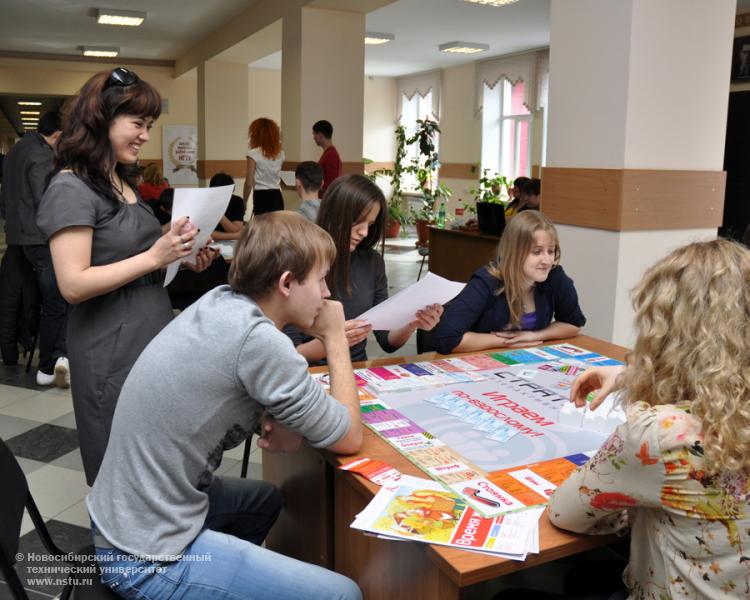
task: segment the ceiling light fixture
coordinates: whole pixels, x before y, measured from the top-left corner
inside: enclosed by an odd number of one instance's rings
[[[136,27],[142,25],[147,15],[145,12],[105,9],[100,8],[97,12],[97,23],[105,25],[128,26]]]
[[[23,111],[19,111],[21,115],[40,115],[40,111],[36,111],[22,110]]]
[[[439,51],[448,53],[469,54],[473,54],[489,50],[490,46],[486,44],[473,43],[456,41],[453,42],[442,44],[438,46]]]
[[[500,7],[517,2],[519,0],[464,0],[465,2],[496,7]]]
[[[101,47],[85,46],[81,49],[84,56],[94,57],[98,57],[111,58],[118,56],[120,49],[116,47]]]
[[[389,42],[395,40],[395,35],[386,33],[366,32],[364,42],[367,45],[381,45]]]
[[[41,106],[43,102],[37,101],[19,101],[16,103],[20,106]]]

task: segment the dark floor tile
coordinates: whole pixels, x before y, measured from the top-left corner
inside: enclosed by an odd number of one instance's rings
[[[18,552],[25,557],[15,564],[15,568],[24,586],[37,594],[33,595],[29,593],[30,599],[55,596],[62,591],[62,587],[49,582],[44,583],[37,581],[41,578],[65,578],[65,564],[46,557],[48,553],[36,531],[31,531],[21,538]],[[92,544],[91,534],[89,529],[58,521],[52,520],[47,522],[47,527],[54,542],[63,552],[75,553],[87,546]],[[38,567],[51,567],[53,571],[58,566],[62,566],[58,576],[58,572],[40,574],[28,571],[31,565]],[[4,598],[2,592],[8,592],[7,598],[11,598],[8,587],[4,585],[0,587],[0,599]],[[29,579],[37,580],[33,582]]]
[[[37,591],[30,589],[25,590],[29,600],[52,600],[57,596]],[[0,600],[15,600],[8,586],[4,581],[0,581]]]
[[[79,445],[77,432],[68,428],[46,423],[5,441],[15,456],[26,458],[47,463],[52,461],[76,449]]]
[[[37,386],[36,379],[37,368],[34,364],[28,373],[26,372],[25,363],[14,366],[8,366],[0,363],[0,383],[14,386],[43,391],[50,388],[43,386]]]

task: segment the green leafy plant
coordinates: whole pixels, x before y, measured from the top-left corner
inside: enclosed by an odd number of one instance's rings
[[[440,131],[438,123],[429,119],[419,119],[417,123],[417,128],[413,136],[405,140],[407,146],[417,144],[418,154],[404,170],[415,175],[421,197],[421,204],[420,208],[411,212],[412,218],[416,220],[424,220],[432,223],[436,221],[438,207],[440,202],[448,200],[452,194],[450,188],[443,184],[436,184],[434,177],[435,172],[440,166],[438,152],[436,146],[436,138]]]
[[[485,202],[505,205],[509,198],[508,194],[509,182],[508,178],[499,174],[489,175],[490,169],[483,169],[482,176],[478,181],[478,187],[469,189],[474,198],[475,202]]]

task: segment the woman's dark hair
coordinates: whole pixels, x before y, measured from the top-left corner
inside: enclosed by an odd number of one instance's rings
[[[218,172],[212,176],[209,183],[209,187],[220,187],[235,184],[234,179],[228,174],[224,172]]]
[[[116,117],[126,115],[157,119],[161,110],[161,98],[157,90],[127,69],[120,68],[97,73],[87,81],[75,97],[63,107],[62,134],[58,143],[53,174],[65,169],[70,169],[95,192],[115,202],[119,201],[113,189],[110,178],[113,166],[119,176],[135,189],[137,164],[127,165],[117,163],[109,138],[109,129]]]
[[[355,251],[371,250],[378,242],[384,242],[386,205],[384,196],[380,188],[366,177],[358,174],[343,175],[333,181],[324,194],[318,213],[316,224],[329,233],[333,239],[337,251],[335,260],[331,266],[327,277],[328,287],[335,298],[338,289],[351,293],[349,283],[351,227],[366,215],[375,203],[381,208],[374,223],[369,229],[367,236],[360,242]]]
[[[523,185],[521,192],[522,196],[533,195],[541,195],[541,179],[531,179]]]

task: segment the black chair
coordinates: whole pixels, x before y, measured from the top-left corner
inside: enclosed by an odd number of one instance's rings
[[[422,271],[426,261],[429,256],[429,245],[418,245],[417,248],[418,254],[422,257],[419,271],[417,281],[421,278]]]
[[[66,564],[79,569],[78,574],[59,575],[72,581],[62,591],[60,600],[106,600],[119,598],[116,594],[100,582],[98,566],[93,559],[94,547],[90,545],[79,550],[71,557],[57,547],[52,539],[41,515],[29,491],[26,478],[19,464],[4,441],[0,438],[0,485],[4,491],[0,495],[0,571],[8,585],[12,596],[18,600],[29,600],[23,584],[14,567],[19,546],[21,525],[25,507],[28,512],[36,530],[47,552],[52,556],[72,558],[79,557],[84,560],[77,563],[66,560],[54,563],[61,566]]]
[[[251,450],[252,438],[252,433],[246,440],[245,445],[243,451],[243,456],[241,468],[240,478],[246,478],[249,464],[249,458]]]

